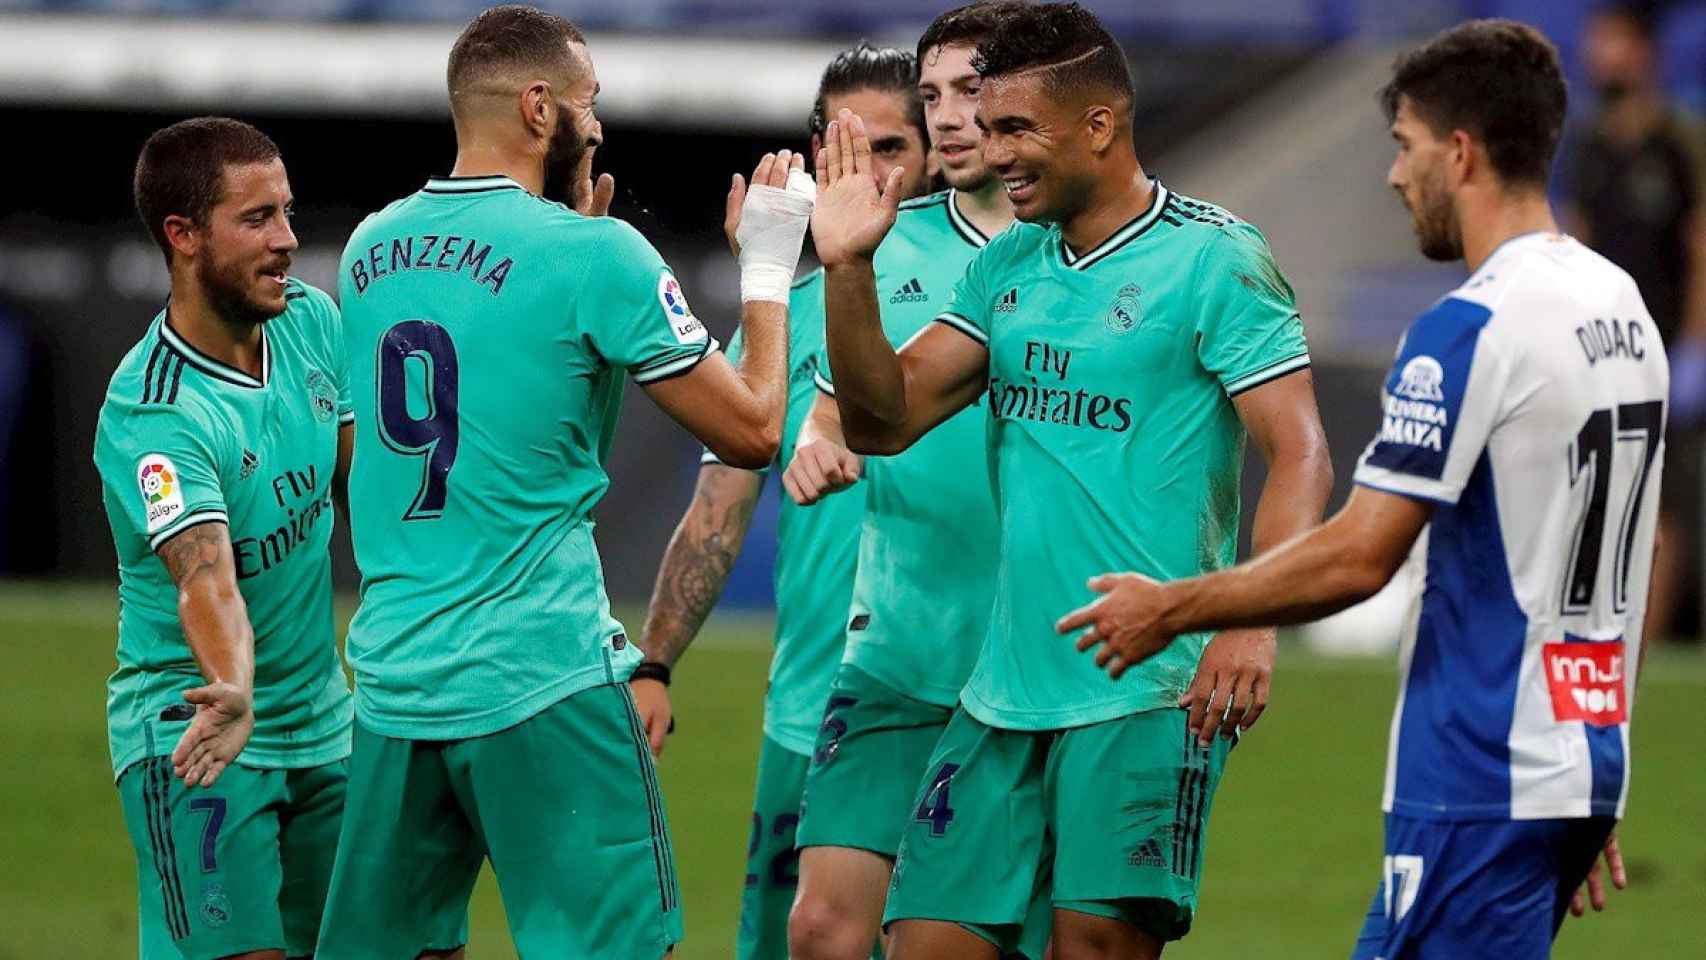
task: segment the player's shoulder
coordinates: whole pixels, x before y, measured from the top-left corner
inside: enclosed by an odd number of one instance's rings
[[[123,358],[111,378],[97,418],[95,449],[98,461],[104,453],[120,452],[176,435],[215,437],[222,419],[218,409],[195,383],[196,371],[187,367],[186,358],[160,335],[158,322]]]
[[[1264,257],[1271,256],[1267,238],[1256,225],[1219,204],[1162,187],[1165,191],[1156,225],[1166,231],[1165,236],[1169,245],[1205,257],[1243,259],[1253,255]]]
[[[286,310],[284,316],[294,318],[302,318],[317,328],[336,323],[339,315],[337,302],[326,291],[291,276],[286,283]]]
[[[1613,310],[1639,296],[1635,281],[1625,270],[1573,238],[1563,234],[1537,233],[1514,238],[1501,245],[1469,278],[1442,301],[1460,303],[1476,312],[1483,312],[1495,330],[1509,325],[1531,325],[1536,321],[1576,315],[1582,311]]]

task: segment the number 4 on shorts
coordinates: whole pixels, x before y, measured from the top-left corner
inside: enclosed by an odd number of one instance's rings
[[[961,766],[957,763],[943,763],[937,770],[929,786],[924,793],[915,815],[915,822],[929,823],[931,836],[942,837],[955,817],[950,804],[950,791],[951,779]]]

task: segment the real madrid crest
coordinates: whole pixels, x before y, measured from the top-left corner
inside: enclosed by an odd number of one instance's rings
[[[1105,324],[1108,330],[1115,334],[1125,334],[1137,328],[1142,322],[1140,299],[1141,288],[1135,284],[1127,284],[1120,289],[1105,317]]]
[[[337,391],[330,378],[318,370],[313,370],[307,375],[306,384],[315,416],[322,423],[329,422],[336,415]]]

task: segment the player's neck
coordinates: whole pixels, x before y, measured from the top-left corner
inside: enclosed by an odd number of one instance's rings
[[[166,322],[177,335],[197,351],[215,360],[260,379],[263,373],[262,323],[224,317],[214,307],[199,284],[192,279],[185,282],[174,280],[168,304]]]
[[[992,176],[985,184],[974,191],[956,190],[954,194],[957,211],[986,237],[992,237],[1006,229],[1013,222],[1014,214],[1012,204],[1000,179]]]
[[[1516,237],[1532,233],[1557,233],[1558,227],[1543,189],[1542,190],[1500,191],[1486,202],[1460,204],[1459,215],[1463,239],[1464,259],[1470,273],[1476,272],[1501,245]]]
[[[1062,224],[1062,237],[1075,254],[1082,254],[1093,249],[1146,212],[1155,199],[1156,186],[1146,175],[1140,165],[1133,162],[1129,174],[1109,177],[1100,181],[1082,211]]]
[[[543,193],[544,176],[543,165],[537,156],[518,154],[492,144],[475,142],[459,144],[456,161],[450,175],[456,177],[506,176],[536,196]]]

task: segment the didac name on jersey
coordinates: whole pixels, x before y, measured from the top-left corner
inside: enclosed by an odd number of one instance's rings
[[[1448,424],[1448,414],[1444,404],[1443,382],[1444,372],[1439,362],[1426,355],[1412,358],[1403,369],[1398,386],[1383,396],[1384,415],[1380,438],[1381,442],[1400,444],[1439,452],[1443,451],[1443,433]]]

